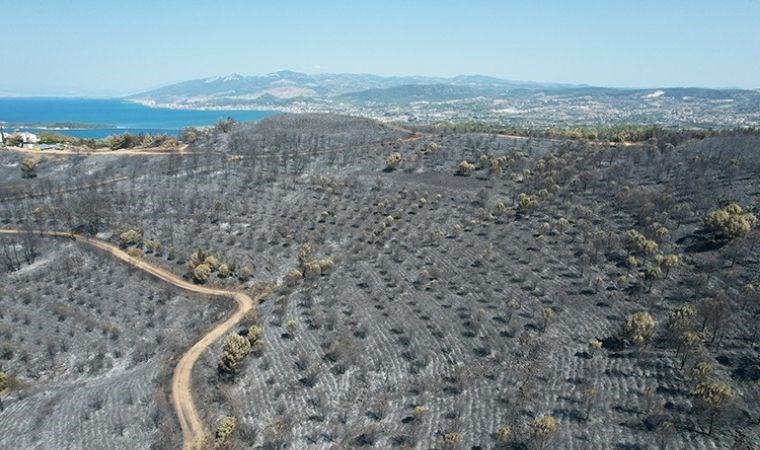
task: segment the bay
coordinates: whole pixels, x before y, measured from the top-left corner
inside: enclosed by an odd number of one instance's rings
[[[228,117],[240,122],[255,121],[274,114],[279,114],[275,111],[232,110],[227,111],[195,110],[180,110],[149,107],[119,99],[45,98],[0,98],[0,123],[4,122],[4,132],[29,131],[37,133],[47,130],[82,138],[99,138],[122,133],[138,134],[143,133],[177,135],[183,128],[208,126]]]

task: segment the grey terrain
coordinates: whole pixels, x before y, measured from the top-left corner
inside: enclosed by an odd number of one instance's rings
[[[758,206],[760,199],[760,137],[750,132],[674,141],[664,136],[628,146],[582,140],[539,139],[441,129],[424,132],[388,126],[369,119],[327,114],[275,116],[254,124],[223,124],[194,138],[185,154],[38,156],[33,176],[19,168],[27,154],[0,152],[0,227],[17,229],[74,231],[104,239],[198,284],[250,293],[260,304],[232,333],[253,345],[232,365],[226,338],[206,350],[193,372],[195,402],[209,434],[208,448],[343,448],[692,449],[753,448],[760,439],[760,357],[756,326],[760,313]],[[0,238],[0,314],[0,369],[14,378],[0,413],[0,448],[178,448],[182,438],[165,388],[177,358],[215,322],[232,310],[232,304],[182,292],[93,250],[64,239],[53,240],[32,235]],[[219,425],[234,416],[232,432]]]

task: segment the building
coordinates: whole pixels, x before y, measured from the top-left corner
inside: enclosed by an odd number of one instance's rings
[[[15,132],[4,136],[4,140],[5,144],[11,146],[11,145],[24,147],[25,148],[34,148],[34,146],[40,142],[40,138],[36,134],[28,132],[23,132],[15,131]]]

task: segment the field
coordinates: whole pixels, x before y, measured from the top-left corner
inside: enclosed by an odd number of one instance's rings
[[[72,231],[121,246],[133,256],[210,287],[247,293],[260,304],[234,330],[252,348],[234,365],[223,359],[227,338],[212,344],[194,366],[192,395],[208,434],[208,448],[620,448],[754,448],[760,437],[760,355],[755,324],[760,317],[759,234],[750,214],[757,215],[760,196],[760,137],[738,134],[676,142],[652,140],[637,144],[527,138],[456,131],[414,132],[364,119],[330,115],[286,115],[210,130],[182,155],[40,155],[31,175],[19,168],[28,155],[0,151],[0,227],[29,231],[28,235],[0,236],[0,370],[12,377],[0,414],[0,448],[177,448],[183,440],[167,388],[176,362],[189,346],[234,309],[231,301],[188,293],[75,241],[38,236],[36,230]],[[216,427],[227,416],[236,418],[229,436]]]

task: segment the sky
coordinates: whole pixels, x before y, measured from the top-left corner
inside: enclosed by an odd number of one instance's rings
[[[679,86],[760,88],[760,0],[628,0],[544,0],[517,1],[503,0],[393,0],[313,1],[201,0],[0,0],[0,19],[4,27],[0,44],[0,96],[83,96],[104,97],[131,94],[190,79],[230,74],[257,75],[286,69],[310,73],[372,73],[382,75],[454,76],[460,74],[483,74],[512,80],[590,84],[600,86],[649,88]]]

